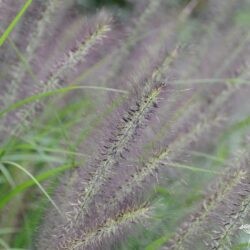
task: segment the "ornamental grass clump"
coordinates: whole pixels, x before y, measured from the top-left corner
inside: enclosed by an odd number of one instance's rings
[[[246,0],[241,1],[211,0],[161,1],[97,1],[69,0],[62,2],[58,0],[34,1],[16,20],[12,31],[8,26],[22,6],[11,0],[0,2],[0,31],[5,37],[0,48],[0,91],[0,246],[6,249],[69,250],[96,249],[170,249],[196,250],[209,249],[249,249],[249,235],[243,230],[250,222],[249,212],[250,200],[249,131],[250,96],[249,79],[249,48],[250,41],[249,24],[250,2]]]

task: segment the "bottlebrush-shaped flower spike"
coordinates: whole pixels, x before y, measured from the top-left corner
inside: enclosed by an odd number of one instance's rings
[[[215,122],[208,121],[204,121],[197,124],[186,134],[182,134],[164,150],[147,161],[147,162],[143,163],[143,166],[138,167],[138,171],[137,171],[128,178],[127,183],[120,187],[122,188],[116,191],[113,200],[108,204],[109,208],[116,206],[116,204],[123,201],[125,197],[132,193],[135,187],[139,187],[143,186],[144,181],[157,172],[160,167],[167,166],[167,162],[176,159],[185,147],[189,145],[190,142],[197,140],[197,138],[208,130],[217,125],[222,121],[219,117],[213,121]]]
[[[107,83],[113,80],[122,68],[123,64],[123,61],[126,60],[128,55],[130,54],[131,50],[135,45],[137,41],[137,38],[148,19],[154,14],[159,7],[161,2],[161,0],[157,0],[153,1],[149,1],[148,6],[143,10],[141,15],[135,21],[135,27],[127,39],[121,46],[119,49],[118,54],[116,54],[114,60],[112,68],[108,73],[103,80],[104,83]]]
[[[155,81],[159,81],[163,80],[163,75],[166,75],[169,67],[174,60],[175,60],[178,55],[178,51],[180,47],[179,43],[170,54],[169,56],[165,57],[163,61],[160,66],[159,66],[153,71],[152,75],[152,79]]]
[[[28,37],[27,45],[23,53],[24,54],[26,63],[30,64],[34,56],[35,51],[38,49],[41,44],[41,40],[44,35],[49,23],[51,22],[51,18],[56,13],[54,13],[61,4],[59,0],[52,0],[45,3],[46,4],[36,3],[32,3],[31,8],[32,12],[40,11],[38,18],[35,23],[33,19],[32,26],[34,26]],[[3,101],[6,105],[10,103],[15,99],[18,92],[19,85],[24,81],[27,71],[28,73],[27,67],[31,67],[28,65],[24,69],[24,63],[21,59],[17,65],[13,65],[12,76],[13,78],[8,86],[8,91],[5,96]],[[23,29],[25,30],[27,29],[24,25]],[[45,10],[40,10],[41,8],[45,8]],[[27,38],[27,32],[25,32],[26,36]],[[31,74],[34,72],[28,72]],[[33,74],[32,78],[34,78]],[[37,8],[38,10],[34,9]],[[21,40],[23,39],[18,39]],[[37,79],[32,79],[35,80]]]
[[[82,62],[93,47],[105,38],[109,31],[111,31],[112,21],[110,17],[106,13],[102,12],[97,18],[98,23],[93,30],[82,42],[77,44],[77,46],[68,53],[53,72],[51,72],[45,81],[40,81],[36,87],[36,92],[43,92],[52,91],[61,87],[61,82],[66,73],[76,67],[78,63]],[[24,128],[23,124],[29,125],[33,117],[38,113],[37,111],[41,112],[43,109],[43,103],[39,100],[37,100],[29,105],[29,106],[17,111],[16,117],[18,118],[19,122],[18,128],[12,131],[17,135],[20,134],[23,128]],[[21,62],[15,73],[15,78],[18,79],[17,82],[14,80],[13,84],[15,84],[24,79],[25,75],[25,71],[22,70],[22,64]],[[56,8],[57,1],[53,2],[53,6]],[[15,88],[11,91],[13,92]],[[43,17],[46,19],[46,16]],[[41,21],[43,25],[43,21]],[[35,46],[33,49],[35,50]]]
[[[51,21],[52,17],[56,14],[56,12],[60,6],[62,6],[61,2],[58,0],[50,0],[52,1],[47,1],[45,5],[45,10],[37,24],[36,26],[37,26],[33,33],[31,35],[31,39],[30,39],[26,49],[28,58],[26,59],[30,59],[35,51],[40,45],[40,40],[45,33],[46,30]]]
[[[230,249],[235,239],[235,236],[239,230],[240,225],[244,224],[244,219],[249,215],[250,209],[250,173],[249,169],[250,155],[248,152],[239,153],[239,158],[234,162],[239,166],[240,166],[245,173],[245,177],[237,186],[233,188],[223,201],[219,203],[217,207],[209,217],[209,223],[203,226],[203,230],[207,232],[208,237],[203,237],[206,244],[210,249]]]
[[[249,215],[250,209],[250,182],[248,182],[246,188],[246,185],[241,185],[239,189],[241,188],[238,193],[233,193],[229,196],[229,200],[224,203],[220,211],[216,215],[211,222],[215,225],[212,230],[208,230],[210,239],[205,239],[206,245],[209,249],[218,250],[230,249],[234,240],[235,236],[239,230],[239,226],[243,224],[245,218]],[[238,198],[240,194],[240,199]]]
[[[246,209],[249,209],[249,194],[250,190],[249,175],[249,171],[246,170],[246,164],[245,160],[249,157],[246,152],[241,159],[233,161],[233,168],[228,168],[228,171],[219,179],[214,187],[212,192],[207,194],[201,205],[197,210],[197,211],[189,216],[188,220],[181,225],[174,236],[170,240],[163,249],[170,250],[193,249],[192,244],[197,241],[202,242],[201,238],[206,242],[206,246],[210,244],[210,249],[224,249],[226,248],[221,248],[222,240],[233,228],[233,224],[238,225],[240,222],[240,215],[245,214]],[[208,240],[206,236],[199,238],[198,233],[206,231],[205,235],[210,235]],[[229,209],[228,215],[226,215],[228,207]],[[222,221],[224,221],[226,225],[223,225]],[[200,239],[195,240],[196,238]]]
[[[109,245],[109,240],[112,236],[112,241],[116,237],[117,239],[122,232],[131,227],[135,227],[135,224],[142,223],[150,217],[151,212],[152,208],[146,204],[143,204],[139,206],[134,206],[120,211],[116,214],[114,218],[110,218],[102,224],[97,226],[92,230],[83,234],[80,238],[73,238],[68,241],[63,244],[65,245],[60,246],[59,245],[60,249],[74,250],[87,249],[104,249],[106,244]]]
[[[102,159],[98,160],[99,163],[94,171],[91,175],[90,181],[84,184],[85,188],[80,195],[79,199],[79,207],[77,208],[78,212],[70,219],[70,223],[73,227],[80,219],[82,221],[87,214],[90,204],[93,200],[94,196],[98,193],[101,187],[110,175],[111,171],[122,156],[123,153],[128,149],[130,141],[135,136],[138,129],[145,121],[150,113],[157,107],[158,100],[160,95],[165,87],[165,86],[160,84],[159,86],[153,88],[148,92],[144,90],[147,93],[143,93],[142,97],[137,101],[135,106],[129,109],[127,115],[122,118],[122,121],[114,135],[114,138],[109,138],[109,143],[104,150],[105,154]]]
[[[79,63],[84,61],[86,56],[89,52],[95,46],[106,38],[108,34],[111,29],[112,19],[103,12],[99,16],[99,21],[95,28],[90,33],[87,37],[85,37],[83,41],[77,43],[77,45],[67,53],[60,63],[58,64],[56,69],[52,72],[51,73],[47,81],[47,82],[51,82],[56,84],[64,76],[66,72],[75,68]]]

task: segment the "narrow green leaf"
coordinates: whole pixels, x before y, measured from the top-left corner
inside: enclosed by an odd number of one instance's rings
[[[4,161],[3,164],[5,164],[13,166],[21,170],[22,171],[32,179],[33,181],[39,188],[42,192],[47,198],[56,209],[61,216],[64,217],[63,213],[61,211],[58,206],[57,206],[53,200],[43,187],[41,185],[37,179],[28,171],[23,167],[21,165],[14,162],[8,161]]]
[[[156,250],[160,249],[160,248],[169,238],[169,236],[164,236],[154,241],[145,248],[145,250]]]
[[[8,193],[1,197],[0,202],[0,209],[4,207],[12,198],[30,187],[34,186],[36,184],[34,180],[32,179],[30,179],[20,184],[13,189]],[[73,167],[72,165],[65,165],[46,171],[39,175],[35,177],[36,180],[40,182],[48,179],[52,177],[57,175],[62,172]]]
[[[206,169],[204,169],[197,167],[187,165],[174,162],[171,162],[163,161],[160,163],[166,164],[168,166],[178,168],[190,170],[196,172],[203,172],[213,174],[221,174],[220,172],[212,170]]]
[[[20,20],[31,4],[32,2],[32,0],[27,0],[25,4],[21,9],[19,12],[7,28],[1,36],[0,39],[0,48],[13,30]]]
[[[25,105],[33,102],[37,100],[41,99],[54,95],[62,93],[64,93],[75,90],[84,89],[89,89],[100,90],[116,92],[121,93],[127,93],[126,91],[117,89],[103,87],[95,86],[68,86],[70,87],[66,87],[43,93],[41,93],[34,95],[30,96],[11,105],[5,109],[4,108],[1,112],[0,110],[0,116],[1,116],[18,108]]]

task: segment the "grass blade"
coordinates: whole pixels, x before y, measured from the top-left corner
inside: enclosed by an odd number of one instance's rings
[[[32,0],[27,0],[25,4],[13,20],[4,32],[0,38],[0,48],[13,30],[20,20],[31,4],[32,2]]]

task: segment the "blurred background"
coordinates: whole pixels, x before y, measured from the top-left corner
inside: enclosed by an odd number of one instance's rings
[[[241,151],[249,152],[250,96],[249,78],[250,56],[250,1],[216,0],[156,0],[152,1],[140,0],[133,1],[119,0],[49,0],[45,1],[35,0],[28,8],[0,48],[0,249],[35,249],[35,243],[47,209],[54,203],[54,192],[60,184],[66,182],[75,169],[83,167],[98,153],[101,138],[109,137],[109,124],[116,124],[131,98],[135,100],[143,91],[145,83],[151,79],[153,83],[163,82],[167,84],[167,94],[163,97],[156,115],[139,133],[140,137],[136,138],[135,153],[128,156],[131,163],[147,160],[148,155],[155,155],[165,147],[176,146],[176,154],[172,165],[165,166],[154,179],[155,186],[139,192],[139,197],[151,201],[155,209],[152,223],[137,227],[134,233],[123,236],[121,241],[111,243],[109,249],[151,250],[156,249],[211,249],[202,244],[204,235],[194,241],[190,240],[181,248],[173,248],[170,241],[190,213],[195,211],[213,189],[222,173],[241,163]],[[0,2],[0,35],[4,32],[26,1],[4,0]],[[248,249],[249,234],[238,228],[243,224],[250,224],[249,209],[243,220],[237,222],[230,248],[220,249]],[[150,78],[157,69],[161,69],[160,78]],[[244,158],[244,164],[249,167],[249,161]]]

